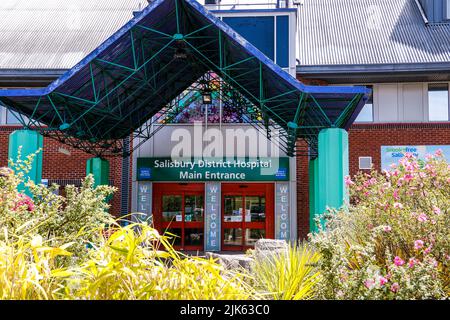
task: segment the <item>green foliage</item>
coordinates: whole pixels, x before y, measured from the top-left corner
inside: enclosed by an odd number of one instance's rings
[[[79,189],[73,186],[66,187],[66,198],[55,194],[56,186],[46,187],[27,182],[32,198],[18,192],[17,188],[21,183],[34,157],[12,164],[12,169],[0,167],[0,299],[249,299],[256,293],[243,281],[243,275],[225,270],[213,260],[186,257],[172,248],[167,237],[161,235],[147,224],[143,223],[122,227],[107,214],[108,205],[105,200],[112,194],[113,188],[106,186],[93,187],[93,177],[88,175]]]
[[[188,257],[182,255],[173,250],[166,237],[159,235],[157,231],[144,223],[140,223],[117,229],[112,235],[91,252],[90,257],[80,265],[58,273],[59,276],[65,277],[66,281],[64,297],[79,299],[203,299],[248,299],[251,295],[251,291],[242,280],[242,276],[230,271],[226,271],[212,260]]]
[[[314,298],[314,289],[319,279],[319,275],[316,265],[320,256],[305,244],[297,246],[289,246],[287,252],[277,252],[265,254],[262,256],[258,256],[257,252],[253,252],[254,261],[251,265],[249,278],[252,285],[262,296],[269,299],[282,300],[304,300]]]
[[[13,234],[8,233],[7,228],[2,228],[3,237],[0,241],[0,299],[4,300],[7,299],[22,300],[29,299],[50,299],[54,298],[56,292],[61,288],[60,281],[52,275],[53,271],[56,267],[56,257],[69,256],[72,254],[65,250],[70,244],[59,247],[49,247],[44,243],[42,238],[38,235],[31,238],[23,235],[18,236]]]
[[[449,280],[450,254],[450,168],[439,152],[434,156],[429,156],[426,162],[419,162],[409,154],[390,170],[382,173],[358,174],[353,181],[348,177],[346,179],[352,202],[347,208],[335,213],[327,214],[327,228],[312,236],[312,243],[322,256],[319,264],[322,280],[317,287],[320,297],[327,299],[435,299],[448,298],[450,294]]]
[[[108,186],[101,186],[93,187],[94,183],[92,175],[86,177],[79,188],[71,185],[65,188],[65,198],[54,192],[60,188],[55,184],[47,188],[40,184],[36,185],[33,181],[26,181],[25,185],[30,189],[31,198],[19,192],[18,187],[22,182],[24,176],[30,169],[35,154],[29,155],[24,161],[20,157],[20,152],[17,160],[10,162],[11,168],[0,168],[0,220],[0,226],[6,226],[11,233],[17,235],[29,233],[39,234],[46,240],[51,240],[50,244],[57,247],[61,244],[77,240],[73,251],[76,257],[87,253],[86,245],[96,241],[98,237],[97,231],[99,227],[113,223],[114,221],[107,211],[109,206],[106,200],[116,189]],[[79,237],[81,232],[84,237]]]

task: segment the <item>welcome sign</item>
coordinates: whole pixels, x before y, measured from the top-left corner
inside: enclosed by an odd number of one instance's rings
[[[443,153],[447,160],[450,160],[450,145],[421,145],[419,146],[381,146],[381,165],[382,169],[388,170],[392,164],[398,164],[399,160],[404,157],[405,153],[411,153],[417,158],[424,161],[427,154],[434,154],[438,150],[442,150]]]
[[[222,158],[212,158],[190,159],[183,158],[175,159],[168,158],[137,158],[137,180],[142,181],[243,181],[289,181],[289,158],[285,157],[275,158],[236,158],[232,159]]]

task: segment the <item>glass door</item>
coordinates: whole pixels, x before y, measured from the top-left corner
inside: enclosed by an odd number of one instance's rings
[[[171,241],[176,249],[181,250],[203,250],[204,242],[204,184],[170,184],[154,183],[154,210],[155,214],[154,218],[155,226],[159,232],[171,237]]]
[[[264,238],[273,238],[273,184],[222,184],[223,211],[222,235],[222,246],[223,250],[231,250],[242,251],[254,247],[255,242],[259,239]]]

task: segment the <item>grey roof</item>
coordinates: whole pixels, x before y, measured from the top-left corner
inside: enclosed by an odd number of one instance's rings
[[[304,4],[299,10],[300,66],[329,65],[401,64],[416,63],[435,63],[450,62],[450,24],[426,25],[415,0],[304,0]]]
[[[69,69],[82,59],[133,17],[133,11],[142,9],[149,4],[146,0],[0,0],[0,69]]]

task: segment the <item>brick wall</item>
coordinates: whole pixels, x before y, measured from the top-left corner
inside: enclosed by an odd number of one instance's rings
[[[371,156],[373,161],[374,168],[379,170],[381,167],[381,146],[386,145],[450,145],[450,123],[434,123],[404,124],[354,124],[349,131],[349,152],[350,174],[355,175],[359,169],[359,156]],[[297,159],[297,173],[298,177],[297,188],[297,197],[298,235],[299,239],[304,239],[309,231],[309,191],[308,158],[300,155]]]
[[[85,177],[86,173],[86,161],[93,156],[82,151],[60,143],[58,141],[44,137],[43,160],[43,168],[42,179],[57,180],[60,184],[67,180],[67,183],[75,184]],[[121,158],[109,158],[110,164],[110,182],[118,189],[111,202],[111,208],[110,212],[115,215],[120,214],[120,202],[121,194],[120,190],[121,174]],[[9,135],[13,130],[21,129],[20,127],[2,126],[0,129],[0,166],[7,166],[8,160],[8,145]],[[60,147],[70,152],[70,156],[59,151]]]
[[[309,167],[309,161],[308,156],[304,155],[298,155],[297,158],[297,222],[298,239],[305,239],[309,231],[309,177],[308,173]],[[305,148],[308,144],[302,140],[297,143],[297,148]]]
[[[373,125],[353,124],[349,132],[350,175],[355,175],[359,169],[358,157],[362,156],[371,156],[373,162],[374,168],[379,170],[381,167],[381,145],[450,145],[450,123],[425,123],[421,124],[377,124]]]

